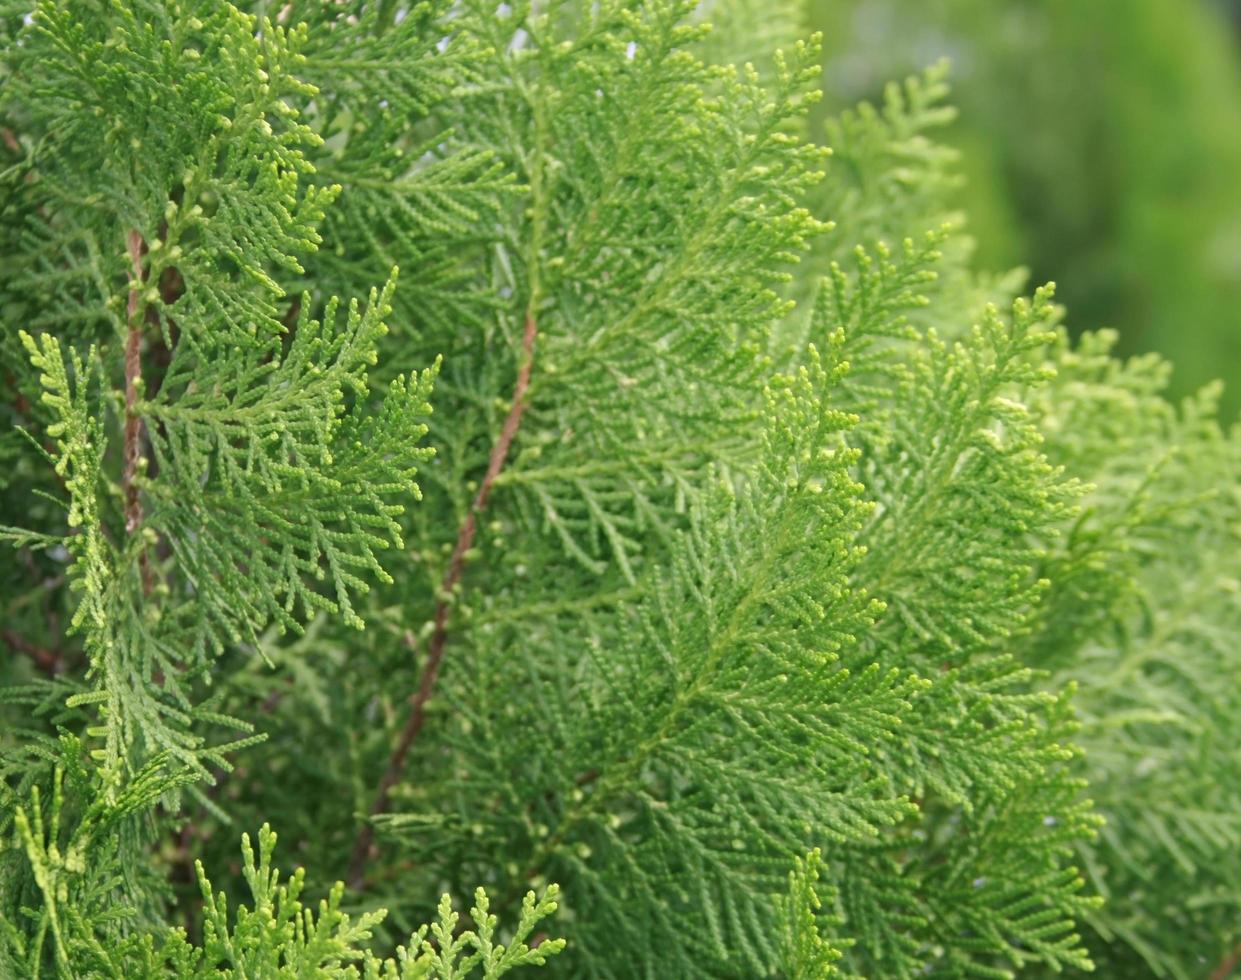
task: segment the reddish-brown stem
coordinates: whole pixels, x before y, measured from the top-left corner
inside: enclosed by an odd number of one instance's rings
[[[452,596],[462,577],[466,554],[472,546],[477,530],[478,515],[486,508],[492,486],[504,465],[524,412],[532,368],[537,325],[533,312],[527,311],[524,324],[521,359],[510,408],[498,438],[491,451],[486,471],[459,531],[455,546],[441,584],[426,661],[418,689],[410,697],[409,715],[381,779],[369,815],[374,816],[387,810],[391,790],[401,776],[408,754],[424,725],[426,705],[434,689],[442,664],[447,638]],[[348,879],[352,887],[361,888],[374,840],[374,825],[368,820],[360,828],[350,859]]]
[[[62,658],[56,651],[48,649],[30,641],[14,630],[5,627],[0,633],[0,638],[13,650],[30,656],[41,669],[52,675],[59,674],[63,668]]]
[[[137,410],[141,380],[141,346],[144,318],[142,314],[141,294],[144,281],[142,262],[143,241],[140,232],[132,228],[127,235],[127,242],[133,277],[128,298],[127,314],[128,330],[125,347],[125,404],[123,489],[124,499],[125,529],[128,536],[140,533],[143,520],[142,504],[137,481],[141,452],[142,422]],[[152,576],[146,548],[139,543],[138,562],[144,596],[149,595],[152,588]]]
[[[24,418],[28,418],[30,414],[30,404],[24,393],[19,389],[15,376],[7,370],[5,374],[6,381],[13,393],[13,407],[16,413]]]
[[[1210,974],[1209,980],[1226,980],[1241,963],[1241,942],[1239,942],[1224,957]]]

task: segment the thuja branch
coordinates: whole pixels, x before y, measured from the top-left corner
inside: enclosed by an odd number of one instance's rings
[[[479,514],[486,508],[492,486],[502,470],[525,410],[537,333],[537,322],[532,310],[527,310],[524,323],[521,358],[511,404],[499,436],[490,453],[487,469],[459,531],[448,567],[441,582],[434,617],[434,626],[419,687],[411,696],[408,717],[382,777],[370,813],[371,817],[387,811],[391,790],[400,777],[410,750],[423,728],[427,703],[437,682],[447,641],[451,599],[462,577],[466,554],[472,546],[476,535]],[[361,888],[374,837],[374,824],[368,820],[360,828],[351,857],[348,876],[351,887]]]
[[[490,453],[487,469],[459,530],[449,564],[440,585],[427,658],[418,689],[411,696],[408,717],[382,777],[369,816],[387,811],[391,790],[400,777],[409,752],[424,726],[426,705],[438,679],[446,645],[451,602],[463,572],[466,554],[474,542],[479,515],[487,504],[493,484],[502,471],[525,410],[538,330],[536,312],[542,292],[540,271],[547,218],[545,172],[547,128],[539,92],[529,89],[516,78],[512,79],[527,98],[533,114],[535,137],[529,160],[529,184],[532,206],[531,234],[528,243],[529,293],[525,310],[520,359],[510,406],[499,436]],[[374,841],[374,823],[367,819],[360,828],[349,863],[348,878],[351,888],[362,888]]]
[[[128,330],[124,357],[125,381],[124,466],[122,480],[124,500],[125,529],[128,536],[140,533],[143,517],[141,498],[137,484],[137,477],[141,455],[141,420],[137,408],[141,393],[141,345],[144,316],[141,301],[141,294],[144,281],[142,261],[143,240],[137,229],[130,229],[127,238],[128,250],[132,271],[132,278],[128,296],[127,313]],[[146,549],[139,543],[138,561],[144,595],[149,594],[152,588],[151,571]]]

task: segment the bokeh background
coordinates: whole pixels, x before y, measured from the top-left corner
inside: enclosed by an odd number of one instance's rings
[[[985,269],[1027,266],[1034,281],[1055,280],[1074,329],[1117,328],[1125,354],[1157,350],[1174,361],[1173,392],[1182,396],[1214,378],[1225,380],[1225,417],[1235,419],[1241,406],[1241,0],[810,0],[812,25],[825,33],[824,115],[865,99],[877,100],[887,80],[904,77],[944,57],[951,59],[955,103],[961,112],[945,139],[961,150],[966,182],[959,193]]]

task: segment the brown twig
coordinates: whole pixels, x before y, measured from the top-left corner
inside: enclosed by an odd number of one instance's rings
[[[137,481],[141,450],[142,422],[137,410],[141,380],[141,347],[144,319],[142,312],[141,294],[144,281],[142,262],[143,241],[139,230],[131,229],[127,237],[128,250],[132,268],[133,281],[129,291],[127,311],[128,331],[125,348],[125,405],[123,491],[126,534],[133,535],[139,533],[143,522],[142,504]],[[152,575],[146,548],[140,544],[138,558],[143,593],[148,596],[152,589]]]
[[[1222,959],[1209,976],[1209,980],[1226,980],[1241,963],[1241,942],[1238,942]]]
[[[293,299],[281,320],[282,325],[288,330],[292,330],[297,323],[301,312],[302,304],[302,298],[300,294],[293,298]]]
[[[11,371],[5,371],[6,382],[13,393],[13,408],[16,413],[24,419],[28,419],[30,415],[30,405],[29,401],[25,395],[20,389],[16,379]]]
[[[526,394],[529,386],[538,324],[532,311],[527,311],[524,326],[521,359],[510,408],[498,438],[491,451],[487,469],[468,512],[460,528],[447,570],[440,585],[440,596],[434,613],[434,626],[419,687],[410,698],[410,713],[379,784],[376,798],[370,812],[372,817],[387,810],[391,790],[400,777],[408,754],[424,725],[426,704],[434,689],[442,663],[447,637],[452,595],[462,577],[466,554],[472,546],[477,530],[478,515],[486,508],[492,485],[502,469],[526,407]],[[352,887],[361,888],[374,840],[374,825],[368,820],[360,828],[350,859],[348,879]]]
[[[0,638],[13,650],[30,656],[40,668],[49,674],[56,675],[62,671],[63,667],[62,657],[58,652],[39,645],[27,639],[12,629],[6,628],[0,631]]]

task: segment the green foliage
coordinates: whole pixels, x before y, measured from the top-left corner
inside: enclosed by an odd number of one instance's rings
[[[175,785],[158,760],[132,780],[115,804],[93,803],[61,845],[62,772],[56,774],[49,815],[45,818],[37,788],[32,794],[29,811],[19,806],[15,819],[41,907],[23,907],[18,914],[34,923],[29,939],[10,924],[4,935],[0,963],[14,974],[38,978],[49,953],[59,976],[177,978],[239,977],[392,980],[448,980],[476,975],[492,980],[521,965],[540,965],[564,948],[564,940],[542,940],[532,949],[525,943],[539,922],[557,909],[555,885],[540,898],[526,894],[512,940],[507,944],[494,942],[498,919],[490,913],[486,891],[479,887],[470,913],[478,931],[458,931],[459,917],[446,893],[440,901],[437,921],[419,928],[392,958],[378,959],[367,946],[375,926],[385,917],[383,909],[353,918],[341,910],[344,883],[337,883],[315,909],[303,906],[304,871],[300,868],[283,883],[271,862],[277,835],[265,825],[260,831],[258,861],[248,835],[242,834],[243,875],[254,902],[253,908],[241,906],[230,915],[227,897],[213,889],[200,863],[195,865],[204,907],[202,947],[188,943],[183,929],[161,929],[116,938],[99,935],[99,924],[120,922],[134,910],[106,908],[127,884],[111,874],[100,874],[96,861],[108,858],[109,832]]]
[[[161,484],[152,494],[151,524],[172,543],[174,554],[194,590],[193,607],[206,615],[194,644],[195,651],[252,636],[272,617],[283,626],[299,628],[294,611],[327,610],[361,629],[349,592],[369,589],[359,571],[390,582],[374,552],[403,544],[397,519],[404,507],[388,498],[420,495],[413,476],[432,451],[416,447],[424,434],[434,370],[408,380],[398,375],[374,410],[364,410],[369,368],[376,362],[376,342],[384,333],[394,279],[379,293],[372,289],[364,314],[354,302],[343,327],[338,327],[336,298],[327,301],[322,322],[312,320],[305,306],[285,352],[277,341],[204,358],[175,350],[157,398],[146,411],[160,433],[152,441]],[[327,569],[336,593],[330,598],[311,589],[305,579],[322,578]]]
[[[1070,0],[865,0],[811,0],[807,22],[826,37],[824,83],[829,113],[878,94],[888,80],[918,70],[929,60],[946,56],[954,62],[961,115],[950,140],[963,149],[968,185],[954,200],[968,209],[984,263],[993,267],[1027,264],[1037,276],[1058,278],[1078,330],[1104,325],[1118,328],[1122,353],[1160,351],[1176,364],[1169,394],[1180,399],[1217,376],[1235,376],[1241,362],[1234,312],[1241,297],[1241,208],[1231,176],[1241,164],[1241,60],[1235,27],[1212,0],[1102,0],[1086,4]],[[1231,383],[1223,396],[1224,417],[1235,419],[1241,396]]]
[[[821,854],[816,848],[803,859],[797,859],[794,870],[790,872],[788,893],[779,900],[783,929],[781,956],[783,969],[790,980],[814,980],[840,975],[833,964],[842,954],[820,934],[820,924],[822,901],[817,888],[822,865]],[[832,925],[838,925],[840,920],[833,920]]]
[[[1077,680],[1086,773],[1107,824],[1086,868],[1106,904],[1092,919],[1101,970],[1181,977],[1201,976],[1201,959],[1223,959],[1218,936],[1234,935],[1238,916],[1238,761],[1226,719],[1236,718],[1239,691],[1231,639],[1237,632],[1238,498],[1236,492],[1237,440],[1219,428],[1215,388],[1175,406],[1163,398],[1170,366],[1153,356],[1120,363],[1109,356],[1116,336],[1099,333],[1073,347],[1062,334],[1054,352],[1060,380],[1039,404],[1049,453],[1071,470],[1090,473],[1098,485],[1086,499],[1086,509],[1055,551],[1048,571],[1062,584],[1052,592],[1028,643],[1030,660]],[[1073,634],[1074,661],[1065,661],[1065,633]],[[1194,897],[1170,908],[1168,894]]]
[[[1069,340],[1049,286],[1021,298],[1019,277],[978,274],[952,202],[956,156],[933,139],[950,115],[942,66],[829,124],[835,159],[816,143],[817,38],[798,43],[799,11],[730,0],[372,3],[299,0],[281,6],[44,0],[27,22],[2,6],[0,225],[6,364],[0,537],[18,558],[1,569],[10,657],[0,662],[0,975],[98,977],[494,978],[526,965],[569,977],[1007,977],[1092,969],[1189,977],[1237,940],[1237,766],[1227,727],[1241,706],[1235,654],[1240,447],[1215,421],[1214,391],[1174,408],[1159,361],[1113,359],[1108,334]],[[273,825],[313,876],[276,872]],[[237,863],[234,824],[260,830]],[[385,282],[342,312],[337,298]]]

